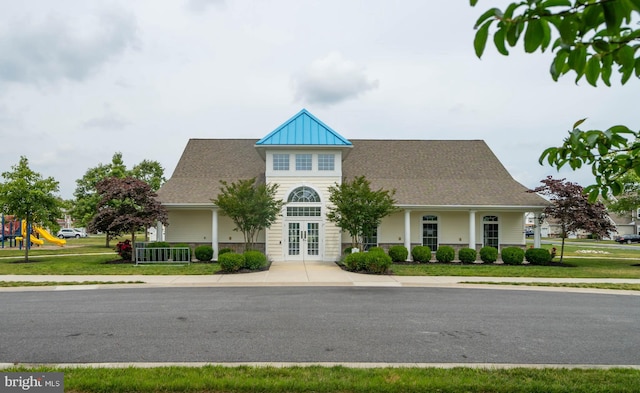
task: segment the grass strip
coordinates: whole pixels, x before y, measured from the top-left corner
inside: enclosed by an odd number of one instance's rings
[[[319,366],[278,368],[241,366],[237,367],[207,366],[198,368],[176,367],[110,369],[102,368],[68,368],[64,369],[44,368],[30,369],[19,367],[2,370],[18,372],[49,371],[65,372],[65,392],[78,393],[171,392],[349,392],[485,392],[508,393],[531,392],[564,393],[637,392],[640,370],[619,368],[613,369],[513,368],[509,369],[457,368],[448,369],[438,368],[377,368],[363,369],[342,367],[323,367]]]
[[[143,284],[145,281],[84,281],[80,282],[76,281],[66,281],[62,282],[54,281],[43,281],[39,282],[33,281],[0,281],[0,287],[22,287],[45,286],[55,286],[78,285],[97,285],[120,284]]]
[[[537,286],[548,287],[559,287],[576,288],[595,289],[622,290],[640,291],[640,284],[622,283],[562,283],[540,282],[501,282],[479,281],[466,281],[460,283],[467,284],[501,285]]]
[[[394,264],[390,267],[394,275],[403,276],[467,276],[490,277],[536,277],[559,278],[640,278],[640,264],[638,259],[588,258],[571,257],[564,260],[564,264],[560,266],[556,265],[545,266],[533,265],[476,264],[463,264],[459,263],[445,264],[431,262],[416,264]]]

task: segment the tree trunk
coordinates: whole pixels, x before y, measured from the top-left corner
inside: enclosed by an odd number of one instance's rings
[[[564,248],[565,242],[565,238],[563,235],[561,246],[561,251],[560,262],[562,265],[563,259]]]
[[[132,248],[131,257],[131,262],[135,262],[136,249],[135,244],[135,231],[132,231],[131,236],[131,250]]]

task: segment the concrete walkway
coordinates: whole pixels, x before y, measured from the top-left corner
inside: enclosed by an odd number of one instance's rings
[[[66,285],[43,287],[0,288],[0,291],[29,290],[81,290],[102,288],[143,287],[198,287],[251,286],[352,286],[375,287],[452,287],[527,290],[626,294],[640,296],[640,291],[608,290],[576,288],[480,284],[484,282],[526,282],[561,283],[627,283],[640,284],[640,279],[618,279],[604,278],[600,279],[564,278],[479,277],[451,276],[407,276],[373,275],[348,272],[341,269],[333,262],[273,262],[268,271],[239,274],[185,275],[92,275],[88,276],[74,275],[0,275],[0,281],[63,282],[130,282],[126,284]]]

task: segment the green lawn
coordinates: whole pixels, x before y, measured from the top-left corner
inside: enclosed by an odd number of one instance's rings
[[[154,264],[136,265],[132,263],[120,264],[111,264],[106,262],[120,259],[113,248],[118,241],[112,241],[109,248],[105,248],[105,240],[103,236],[92,236],[88,238],[68,239],[66,247],[33,247],[29,252],[29,263],[24,263],[24,251],[16,248],[8,248],[5,243],[5,249],[0,249],[0,274],[32,275],[134,275],[138,274],[151,275],[205,275],[217,273],[220,269],[218,263],[194,263],[182,265],[168,265]]]
[[[207,366],[202,368],[172,367],[141,369],[137,368],[75,368],[63,369],[41,368],[35,369],[13,368],[2,371],[51,371],[64,372],[65,392],[79,393],[170,392],[344,392],[385,392],[389,393],[428,392],[483,392],[508,393],[531,392],[560,393],[637,392],[640,370],[626,369],[528,369],[524,368],[504,369],[458,368],[451,369],[433,368],[383,368],[363,369],[339,367],[321,367],[317,366],[280,368],[270,367],[231,367]]]
[[[640,260],[592,258],[572,258],[565,258],[565,266],[535,266],[531,265],[513,266],[500,265],[442,264],[435,263],[415,264],[394,264],[391,268],[393,274],[405,276],[469,276],[492,277],[546,277],[567,278],[571,277],[580,278],[640,278]]]

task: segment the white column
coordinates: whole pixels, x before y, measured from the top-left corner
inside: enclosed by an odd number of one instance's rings
[[[534,248],[540,248],[541,246],[541,217],[540,213],[535,213],[534,216]]]
[[[411,231],[410,220],[411,222],[410,215],[411,211],[409,210],[405,210],[404,213],[404,246],[407,248],[408,252],[407,261],[411,260],[410,259],[411,253]]]
[[[476,232],[475,230],[476,228],[475,220],[476,216],[476,212],[475,210],[471,210],[470,212],[469,210],[469,248],[476,250]]]
[[[159,221],[158,220],[156,227],[156,241],[164,241],[164,233],[163,228],[164,230],[163,224]]]
[[[217,209],[212,209],[212,237],[211,239],[213,251],[213,260],[217,260],[218,258],[218,223],[218,214]]]

